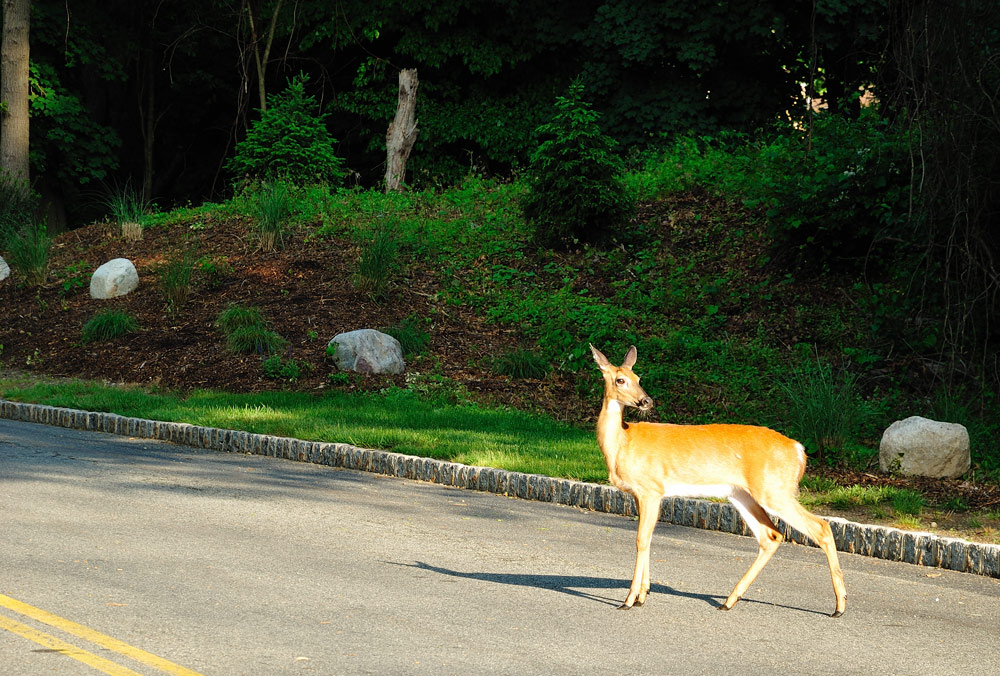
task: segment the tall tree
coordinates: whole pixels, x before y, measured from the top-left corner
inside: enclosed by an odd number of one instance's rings
[[[31,0],[3,0],[3,33],[0,45],[0,171],[27,182],[29,178],[29,126],[28,103],[29,75],[29,32]]]

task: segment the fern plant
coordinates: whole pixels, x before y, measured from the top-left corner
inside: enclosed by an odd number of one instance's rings
[[[529,190],[522,199],[521,204],[526,220],[533,226],[536,243],[547,246],[563,246],[578,241],[594,243],[606,240],[620,227],[626,223],[635,210],[622,179],[624,164],[614,153],[615,141],[602,133],[598,123],[599,115],[583,97],[584,86],[578,78],[570,86],[567,95],[557,98],[555,118],[535,131],[543,141],[532,155],[529,170]]]

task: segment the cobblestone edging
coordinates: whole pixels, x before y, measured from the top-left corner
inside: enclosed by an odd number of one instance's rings
[[[126,417],[109,414],[0,400],[0,418],[167,441],[221,451],[247,453],[301,461],[435,483],[630,516],[638,514],[632,498],[610,486],[566,480],[355,447],[347,444],[315,442],[236,431]],[[995,577],[1000,577],[1000,546],[874,525],[860,524],[829,517],[838,550],[883,559]],[[689,498],[665,498],[659,520],[679,525],[747,535],[751,534],[731,504]],[[800,533],[775,520],[789,541],[812,545]]]

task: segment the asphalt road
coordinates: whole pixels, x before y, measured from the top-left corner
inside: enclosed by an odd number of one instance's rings
[[[825,559],[816,548],[785,544],[733,611],[715,611],[756,554],[751,538],[660,524],[653,540],[653,590],[645,607],[626,612],[614,609],[625,595],[633,564],[635,522],[623,517],[282,460],[205,451],[168,444],[0,420],[0,675],[166,673],[213,676],[293,674],[905,674],[922,673],[975,675],[1000,673],[1000,581],[841,554],[848,591],[847,614],[832,620],[834,600]]]

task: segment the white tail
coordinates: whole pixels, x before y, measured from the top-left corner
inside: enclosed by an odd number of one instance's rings
[[[597,423],[597,438],[607,464],[611,483],[634,497],[639,511],[636,563],[630,589],[622,609],[643,604],[649,589],[649,547],[663,497],[680,495],[729,498],[759,542],[759,555],[719,609],[728,610],[741,598],[784,539],[764,510],[770,511],[819,544],[828,559],[836,600],[833,618],[842,615],[846,606],[846,592],[833,536],[828,522],[808,512],[798,501],[798,486],[807,462],[803,446],[773,430],[755,426],[718,424],[708,425],[679,425],[644,422],[625,423],[622,416],[625,406],[648,410],[654,404],[639,385],[639,377],[632,371],[637,355],[635,347],[630,348],[621,367],[613,366],[603,354],[591,345],[592,355],[603,373],[605,388],[602,408]]]

